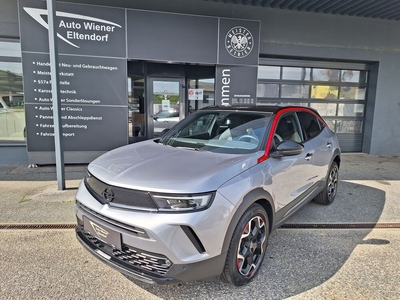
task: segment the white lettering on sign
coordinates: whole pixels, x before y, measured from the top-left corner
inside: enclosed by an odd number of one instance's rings
[[[55,16],[62,18],[59,23],[58,27],[64,29],[83,30],[84,32],[73,31],[69,30],[66,32],[66,36],[64,36],[59,33],[56,34],[59,38],[73,47],[80,48],[79,46],[71,42],[70,40],[84,40],[102,42],[109,42],[109,33],[114,32],[116,28],[122,28],[122,26],[116,23],[106,20],[89,16],[57,11]],[[47,9],[43,9],[24,7],[23,9],[35,20],[41,25],[48,30],[48,24],[43,17],[48,15]],[[97,34],[100,32],[109,32],[106,34]],[[69,20],[74,19],[76,20]]]
[[[224,106],[230,106],[230,69],[223,69],[222,72],[222,76],[221,83],[222,81],[221,96],[221,105]]]
[[[99,35],[95,33],[89,34],[83,34],[78,32],[72,31],[67,31],[67,38],[71,40],[71,39],[76,40],[82,40],[99,41],[103,42],[103,41],[107,42],[108,40],[109,35],[107,34],[103,35]]]
[[[63,20],[61,20],[59,26],[60,28],[64,27],[62,28],[75,29],[81,29],[81,25],[80,23],[70,22],[66,22]]]

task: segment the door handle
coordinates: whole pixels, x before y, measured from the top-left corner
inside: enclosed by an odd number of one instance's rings
[[[326,147],[330,149],[332,145],[332,142],[327,142],[327,143]]]
[[[305,160],[309,161],[311,158],[313,154],[311,153],[307,153],[305,159]]]

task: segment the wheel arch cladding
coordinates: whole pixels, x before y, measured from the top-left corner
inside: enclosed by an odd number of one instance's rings
[[[240,204],[231,220],[226,233],[222,249],[222,254],[227,252],[235,229],[240,219],[248,208],[254,203],[256,203],[262,206],[266,212],[269,220],[269,233],[272,230],[274,222],[274,207],[271,195],[267,192],[261,188],[253,190],[246,195],[243,199],[242,203]]]
[[[335,158],[333,160],[338,166],[339,169],[340,167],[341,159],[339,154],[336,154]]]

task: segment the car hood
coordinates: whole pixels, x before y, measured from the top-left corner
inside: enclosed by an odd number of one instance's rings
[[[126,188],[158,192],[181,193],[201,193],[215,190],[225,182],[256,164],[260,153],[244,154],[222,154],[176,148],[156,143],[155,141],[149,140],[113,150],[101,156],[88,165],[88,169],[91,174],[100,180],[108,184]]]

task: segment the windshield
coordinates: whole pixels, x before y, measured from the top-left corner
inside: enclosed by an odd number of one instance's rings
[[[197,111],[178,124],[161,138],[160,143],[164,145],[181,148],[222,153],[251,153],[259,150],[263,143],[266,129],[271,117],[271,113],[264,112],[230,111],[223,110],[219,111]]]

